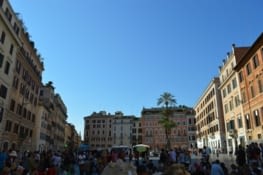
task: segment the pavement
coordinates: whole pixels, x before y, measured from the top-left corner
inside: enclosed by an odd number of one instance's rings
[[[235,155],[223,154],[219,154],[217,157],[216,154],[211,154],[210,157],[210,162],[212,162],[218,159],[220,162],[223,162],[230,172],[231,168],[231,164],[235,164],[236,166],[236,157]]]
[[[218,156],[215,154],[211,154],[210,157],[210,163],[211,163],[216,160],[218,159],[219,161],[224,163],[228,169],[229,172],[231,169],[231,164],[236,164],[235,160],[235,156],[233,155],[223,154],[219,154]],[[193,163],[197,161],[200,161],[201,159],[201,155],[193,155],[195,154],[191,155],[191,163]],[[154,164],[154,165],[158,167],[159,161],[159,157],[150,157],[150,159]],[[75,171],[74,175],[79,175],[79,169],[78,165],[74,165],[74,173]]]

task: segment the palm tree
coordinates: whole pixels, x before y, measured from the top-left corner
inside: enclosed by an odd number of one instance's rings
[[[161,98],[158,98],[157,106],[158,104],[158,106],[163,105],[165,106],[165,108],[171,107],[175,105],[176,104],[176,100],[172,94],[168,92],[164,92],[160,97]]]
[[[158,98],[157,105],[161,105],[165,107],[163,108],[162,112],[162,116],[159,122],[163,127],[165,131],[166,140],[167,142],[167,146],[166,144],[167,149],[170,149],[171,145],[170,144],[170,137],[172,128],[174,128],[176,127],[176,123],[172,120],[171,121],[170,117],[173,113],[173,111],[171,107],[175,106],[176,102],[175,98],[174,97],[171,93],[167,92],[165,92]]]

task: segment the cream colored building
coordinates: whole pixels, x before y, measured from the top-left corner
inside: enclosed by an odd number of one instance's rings
[[[70,150],[76,150],[78,149],[81,142],[80,135],[79,136],[76,130],[74,125],[70,123],[66,123],[65,128],[65,137],[64,141],[65,140],[64,144],[65,148],[68,148]]]
[[[0,61],[0,116],[0,147],[1,149],[4,143],[8,147],[10,147],[12,143],[12,139],[10,139],[7,135],[10,129],[4,127],[8,124],[11,125],[11,121],[6,118],[9,113],[9,102],[11,91],[13,79],[13,71],[16,64],[16,53],[18,49],[21,45],[21,42],[19,36],[21,28],[16,31],[12,28],[15,23],[18,28],[19,21],[8,1],[2,1],[0,4]]]
[[[41,86],[42,72],[44,70],[42,59],[34,45],[34,42],[30,40],[29,35],[25,30],[22,22],[14,12],[9,2],[4,0],[0,5],[1,27],[2,30],[0,38],[2,46],[0,52],[4,55],[3,72],[0,77],[6,81],[2,84],[6,87],[1,86],[1,93],[8,92],[7,97],[7,103],[2,103],[4,106],[4,111],[3,120],[1,123],[1,141],[10,148],[22,151],[25,149],[29,149],[33,148],[35,134],[34,130],[36,118],[36,114],[38,110],[38,103],[39,87]]]
[[[113,140],[112,144],[115,145],[125,145],[131,147],[132,145],[132,132],[135,116],[124,116],[122,112],[116,112],[112,124]]]
[[[234,69],[236,65],[241,59],[244,54],[248,49],[248,47],[235,47],[235,45],[232,45],[232,50],[223,61],[223,65],[219,67],[220,75],[220,86],[219,88],[221,92],[222,96],[222,101],[224,114],[225,126],[226,130],[227,152],[230,153],[235,153],[236,147],[241,143],[244,147],[247,140],[246,136],[246,132],[244,118],[243,109],[241,101],[241,95],[239,86],[238,75]]]
[[[67,114],[67,108],[59,94],[55,94],[54,101],[54,111],[51,112],[52,122],[52,131],[54,144],[53,145],[53,150],[63,150],[65,141],[65,131],[66,121],[68,117]]]
[[[221,94],[219,90],[219,88],[220,82],[218,77],[214,77],[211,81],[206,89],[199,99],[194,108],[196,113],[197,138],[197,147],[202,149],[205,145],[206,146],[210,147],[213,152],[219,150],[225,153],[226,149],[225,126],[222,105]]]
[[[36,125],[35,129],[36,135],[36,149],[40,150],[41,151],[46,151],[53,148],[54,141],[53,140],[53,129],[52,122],[53,120],[51,114],[54,109],[54,88],[52,84],[53,83],[49,83],[45,85],[44,85],[40,88],[39,103],[39,110],[37,116],[39,116],[36,121]]]

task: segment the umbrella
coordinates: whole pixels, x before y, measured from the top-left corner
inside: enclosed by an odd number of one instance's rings
[[[148,148],[149,150],[150,146],[149,145],[141,144],[137,144],[139,145],[135,145],[133,148],[140,153],[143,152],[147,151]]]

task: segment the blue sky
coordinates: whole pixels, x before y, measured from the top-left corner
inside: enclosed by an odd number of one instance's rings
[[[157,100],[163,92],[169,92],[175,96],[178,105],[185,105],[193,107],[213,77],[218,75],[218,67],[231,49],[233,42],[238,46],[248,46],[252,44],[263,30],[262,0],[247,1],[233,0],[112,0],[78,0],[74,1],[60,0],[36,0],[32,1],[10,0],[14,10],[20,14],[36,47],[44,59],[45,70],[43,74],[43,82],[52,81],[56,92],[60,94],[68,110],[68,121],[74,124],[83,135],[84,121],[83,117],[102,110],[112,113],[120,110],[126,115],[134,115],[140,118],[140,113],[143,107],[149,108],[157,106]]]

